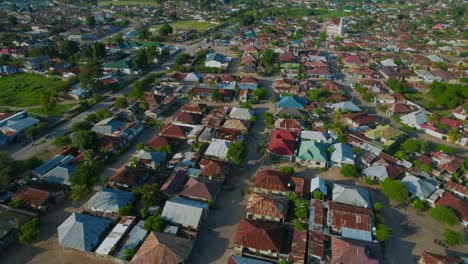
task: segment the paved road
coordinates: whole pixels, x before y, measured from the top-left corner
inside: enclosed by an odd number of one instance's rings
[[[274,105],[268,102],[259,104],[253,105],[256,113],[257,121],[251,129],[249,135],[246,139],[246,143],[248,147],[248,155],[241,168],[231,170],[232,175],[226,181],[216,203],[216,209],[212,210],[209,215],[208,220],[203,224],[198,236],[196,245],[190,259],[189,263],[199,264],[216,263],[227,263],[229,257],[235,253],[233,242],[240,220],[244,215],[244,210],[247,199],[248,179],[255,175],[259,167],[264,165],[263,155],[257,152],[257,147],[263,136],[266,126],[263,118],[263,114],[268,111],[273,111]],[[271,78],[258,79],[262,86],[266,88],[270,96],[271,92]]]

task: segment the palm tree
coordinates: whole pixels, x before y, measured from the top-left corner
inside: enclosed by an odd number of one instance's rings
[[[452,129],[448,132],[447,136],[448,140],[454,143],[458,142],[461,138],[461,137],[460,133],[458,129]]]
[[[84,200],[91,192],[91,188],[84,184],[79,184],[77,185],[72,185],[71,192],[71,197],[74,204],[75,202],[75,204]]]
[[[439,121],[439,116],[440,118],[439,114],[435,113],[432,113],[428,118],[430,122],[431,122],[435,125],[438,125]]]
[[[334,116],[336,120],[341,120],[343,115],[342,109],[340,108],[339,107],[337,111],[336,111]]]
[[[346,128],[342,123],[338,122],[334,122],[332,125],[332,129],[340,136],[341,136],[345,133],[346,129]]]

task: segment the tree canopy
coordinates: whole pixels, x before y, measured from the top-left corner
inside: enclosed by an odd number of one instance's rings
[[[237,165],[240,165],[242,161],[246,156],[247,154],[247,148],[246,144],[242,142],[237,141],[232,143],[231,143],[228,149],[227,156],[228,159],[232,159],[233,163]]]
[[[24,245],[29,244],[32,242],[39,236],[40,232],[40,227],[39,218],[35,217],[25,223],[21,226],[20,231],[19,242]]]
[[[97,145],[98,139],[97,133],[93,131],[85,130],[81,130],[83,131],[77,131],[74,136],[72,140],[72,145],[82,150],[88,150],[90,149],[95,150]]]
[[[159,215],[155,216],[150,216],[145,220],[144,227],[146,230],[156,232],[163,232],[165,228],[165,224],[166,226],[164,219]]]
[[[159,35],[162,36],[167,36],[173,33],[173,28],[168,24],[163,24],[159,29]]]
[[[437,105],[447,107],[451,109],[456,107],[462,105],[468,97],[468,86],[465,84],[453,84],[437,82],[434,82],[429,85],[430,90],[429,95],[431,95]]]
[[[447,224],[451,226],[455,225],[459,222],[457,216],[453,210],[449,208],[444,206],[439,205],[434,208],[431,208],[429,211],[430,215],[436,220]]]
[[[353,177],[357,176],[358,172],[356,167],[354,165],[348,164],[344,164],[340,170],[340,173],[345,177]]]
[[[457,232],[451,229],[447,228],[446,229],[444,233],[444,236],[446,243],[450,246],[460,245],[463,244],[465,239],[464,236],[463,232]]]
[[[381,183],[382,189],[382,193],[387,197],[397,202],[398,203],[403,203],[407,201],[409,197],[409,193],[407,188],[401,181],[397,180],[393,180],[389,178],[387,178]]]

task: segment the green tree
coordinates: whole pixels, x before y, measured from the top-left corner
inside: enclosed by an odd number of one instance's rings
[[[266,97],[267,93],[267,92],[264,88],[260,87],[258,88],[254,91],[254,95],[260,100],[264,99]]]
[[[163,232],[165,228],[166,225],[164,219],[159,215],[155,216],[150,216],[145,220],[144,227],[145,230],[156,232]]]
[[[137,32],[138,39],[143,40],[148,40],[151,36],[151,34],[148,28],[149,27],[144,27],[140,28]]]
[[[95,150],[98,142],[98,137],[96,133],[97,132],[84,130],[82,131],[77,131],[74,136],[72,140],[72,142],[73,146],[82,150],[86,150],[90,149]]]
[[[280,171],[284,173],[289,175],[293,175],[294,173],[295,172],[293,167],[289,166],[283,166]]]
[[[239,166],[244,158],[247,156],[247,148],[245,143],[243,142],[236,141],[236,142],[231,143],[228,149],[227,156],[228,159],[232,159],[233,163]]]
[[[156,183],[155,183],[151,185],[145,185],[141,186],[134,191],[140,198],[143,205],[143,206],[148,207],[154,206],[157,202],[160,196],[160,189],[158,184]]]
[[[39,98],[40,104],[42,108],[45,113],[49,113],[55,108],[56,104],[56,98],[54,97],[49,93],[42,93]]]
[[[313,198],[318,200],[322,200],[323,196],[322,192],[318,190],[315,190],[313,193]]]
[[[457,232],[449,228],[446,228],[444,233],[444,237],[446,242],[449,246],[462,245],[464,242],[464,236],[463,232]]]
[[[457,217],[454,211],[451,209],[447,207],[439,205],[434,208],[431,208],[429,211],[430,215],[436,220],[447,224],[451,226],[455,225],[459,222]]]
[[[137,248],[135,247],[129,247],[131,248],[126,248],[124,251],[124,259],[127,261],[131,261],[132,259],[136,253],[137,252]]]
[[[374,210],[378,212],[381,212],[382,208],[382,204],[379,202],[375,202],[374,205]]]
[[[211,92],[210,99],[215,102],[219,102],[223,100],[223,95],[216,89],[212,89]]]
[[[159,29],[159,35],[162,36],[167,36],[173,33],[173,28],[168,24],[163,24]]]
[[[407,188],[401,181],[397,180],[393,180],[389,178],[386,178],[381,184],[382,189],[382,193],[387,197],[397,202],[398,203],[403,203],[407,201],[409,197],[409,193]]]
[[[23,200],[16,198],[12,198],[10,202],[7,204],[11,207],[21,209],[26,207],[26,205]]]
[[[60,43],[60,51],[64,56],[64,57],[68,59],[69,58],[73,55],[80,51],[78,42],[69,40],[65,40]]]
[[[141,49],[137,50],[135,57],[133,61],[135,71],[136,70],[141,70],[143,71],[149,68],[148,60],[147,55],[146,49]]]
[[[19,242],[23,245],[29,244],[32,242],[39,236],[40,232],[40,227],[39,218],[35,217],[25,223],[21,226],[20,231]]]
[[[121,97],[117,99],[114,105],[115,106],[119,108],[126,108],[128,105],[126,99],[127,98]]]
[[[378,241],[382,242],[388,239],[392,236],[392,230],[391,228],[386,226],[382,224],[381,224],[377,226],[376,236]]]
[[[87,59],[80,67],[80,74],[79,72],[78,78],[83,89],[94,92],[98,90],[100,88],[100,84],[102,84],[96,79],[102,76],[103,66],[102,60],[98,59]]]
[[[264,115],[264,120],[267,127],[272,127],[274,123],[274,118],[273,114],[269,113],[270,112],[265,112]]]
[[[454,143],[459,141],[461,139],[461,135],[459,130],[457,129],[451,129],[447,134],[447,139],[452,142]]]
[[[422,212],[426,209],[426,202],[424,200],[416,199],[412,202],[413,206],[417,211]]]
[[[130,93],[130,96],[137,99],[143,97],[144,91],[143,82],[139,81],[138,81],[133,84],[132,89]]]
[[[129,206],[120,207],[118,210],[119,217],[120,216],[127,216],[131,215],[131,212],[132,214],[134,208],[133,207],[132,205],[127,205]]]
[[[175,63],[176,66],[181,66],[185,64],[190,60],[191,56],[189,54],[185,53],[183,53],[179,54],[176,58]]]
[[[340,170],[340,173],[345,177],[354,177],[358,175],[357,169],[354,165],[348,164],[344,164]]]
[[[94,16],[92,15],[88,16],[86,18],[86,24],[89,26],[94,26],[96,24],[96,20]]]
[[[6,186],[13,182],[14,178],[14,177],[20,170],[20,168],[18,168],[18,163],[10,157],[7,153],[3,152],[0,151],[0,191],[4,190]]]

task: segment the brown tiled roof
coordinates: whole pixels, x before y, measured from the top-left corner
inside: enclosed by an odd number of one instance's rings
[[[379,247],[374,243],[347,239],[343,239],[336,237],[332,237],[332,253],[331,264],[339,264],[343,263],[352,264],[376,264],[381,263],[381,255]]]
[[[193,241],[191,240],[164,233],[157,233],[151,232],[146,239],[133,258],[131,263],[138,264],[172,264],[183,263],[187,258],[193,246]]]
[[[464,161],[465,160],[457,156],[448,154],[440,151],[438,151],[432,153],[432,158],[439,161],[438,166],[440,168],[447,171],[448,172],[453,174],[454,173],[460,168]]]
[[[461,184],[457,183],[453,181],[448,181],[445,186],[446,189],[463,194],[464,196],[468,196],[468,187]]]
[[[364,125],[374,123],[376,122],[375,118],[371,116],[364,113],[354,113],[352,114],[348,114],[343,116],[359,125]]]
[[[290,256],[291,259],[293,263],[301,264],[305,263],[305,259],[307,250],[307,232],[306,230],[302,230],[302,231],[295,228],[293,231],[293,239],[291,247]]]
[[[317,228],[313,230],[309,230],[308,254],[310,254],[318,257],[322,259],[325,257],[325,240],[329,239],[330,238],[323,234],[321,229]]]
[[[199,180],[194,178],[190,178],[185,185],[183,191],[178,195],[197,199],[206,200],[214,200],[219,192],[220,188],[219,183],[214,181],[207,181]]]
[[[188,112],[180,112],[174,117],[174,121],[190,124],[197,124],[200,122],[201,118],[199,115],[187,113]]]
[[[290,176],[286,174],[279,171],[268,169],[264,169],[266,170],[261,170],[256,173],[254,184],[253,187],[271,190],[275,191],[286,192],[288,191],[288,185],[291,181]]]
[[[224,122],[223,127],[231,129],[235,129],[243,131],[248,130],[250,126],[250,122],[246,120],[233,119],[229,119]]]
[[[117,170],[109,180],[109,182],[113,183],[122,184],[132,187],[141,184],[142,181],[144,177],[148,172],[149,174],[149,170],[144,168],[132,168],[124,166],[123,166]]]
[[[183,112],[191,113],[202,114],[202,108],[206,107],[206,104],[201,104],[189,103],[185,105],[184,105],[181,110]]]
[[[212,177],[216,178],[223,179],[227,176],[228,172],[227,170],[222,163],[215,161],[204,159],[203,158],[200,162],[200,166],[203,166],[201,174],[207,177]]]
[[[164,126],[160,133],[160,135],[171,138],[185,139],[187,134],[190,132],[188,128],[183,127],[171,124],[168,124]]]
[[[463,260],[459,257],[451,257],[443,255],[436,254],[427,252],[428,251],[423,251],[421,255],[421,263],[428,264],[462,264]]]
[[[231,142],[236,140],[238,136],[242,134],[242,131],[235,129],[233,129],[222,127],[215,129],[215,133],[214,138],[222,139],[226,140],[231,141]]]
[[[450,193],[446,192],[442,197],[437,200],[436,205],[442,205],[450,208],[457,212],[461,219],[468,222],[468,202],[459,198],[455,196]]]
[[[146,144],[146,146],[152,148],[156,148],[164,146],[176,146],[177,144],[177,140],[172,138],[167,138],[162,136],[154,135]]]
[[[163,185],[160,190],[165,194],[169,196],[172,196],[176,194],[181,191],[182,191],[183,186],[187,178],[187,174],[185,170],[184,170],[177,169],[173,171],[168,179]]]
[[[104,135],[100,135],[98,139],[98,149],[102,149],[102,148],[106,149],[110,151],[114,151],[118,149],[122,143],[123,143],[124,139],[120,137],[116,137]]]
[[[246,207],[245,212],[265,216],[279,218],[284,219],[287,217],[289,200],[285,197],[274,195],[260,194],[252,193],[248,199],[248,203]]]
[[[24,202],[25,204],[30,205],[37,207],[42,206],[48,198],[49,197],[49,193],[45,191],[33,188],[27,187],[20,190],[15,194],[14,199],[18,199]]]
[[[372,210],[368,208],[357,207],[349,205],[341,204],[333,202],[329,202],[329,212],[332,218],[332,225],[336,227],[345,227],[362,230],[370,231],[372,222]]]
[[[274,223],[270,222],[253,220],[245,219],[241,219],[234,241],[235,245],[240,245],[244,247],[247,247],[266,251],[270,250],[273,252],[280,252],[282,247],[284,231],[283,227],[279,224]]]

